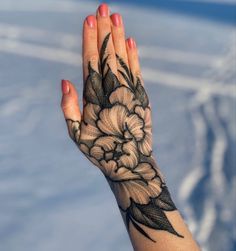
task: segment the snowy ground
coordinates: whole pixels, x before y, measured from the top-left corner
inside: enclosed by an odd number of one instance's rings
[[[78,250],[125,251],[132,250],[126,232],[113,196],[100,172],[91,166],[68,138],[64,121],[60,109],[60,82],[62,78],[69,79],[76,83],[78,90],[82,93],[81,56],[81,26],[83,18],[94,10],[98,4],[88,1],[34,1],[0,0],[0,181],[0,251],[53,251]],[[236,103],[235,70],[235,28],[231,26],[142,7],[119,4],[111,4],[112,11],[123,13],[127,35],[135,37],[140,48],[141,62],[146,86],[153,107],[154,141],[154,152],[165,175],[175,201],[189,225],[194,235],[205,251],[233,251],[236,244],[236,230],[232,228],[235,217],[235,206],[234,202],[236,185],[235,172],[236,121],[235,107]]]

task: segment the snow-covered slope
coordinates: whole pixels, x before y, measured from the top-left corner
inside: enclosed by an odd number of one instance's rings
[[[100,172],[91,166],[68,138],[65,124],[60,109],[60,79],[71,79],[77,85],[78,91],[82,94],[81,55],[81,32],[83,18],[95,10],[97,4],[89,1],[29,1],[5,0],[0,2],[0,173],[0,251],[53,251],[76,250],[127,251],[132,249],[113,196]],[[213,251],[233,251],[236,239],[233,227],[235,208],[234,202],[236,185],[235,172],[235,143],[236,137],[235,124],[236,120],[235,107],[236,96],[235,83],[235,29],[231,26],[165,12],[153,9],[121,4],[111,4],[112,11],[121,12],[124,17],[127,36],[132,36],[136,38],[140,51],[141,62],[145,83],[153,107],[154,151],[178,207],[181,211],[196,238],[204,250]]]

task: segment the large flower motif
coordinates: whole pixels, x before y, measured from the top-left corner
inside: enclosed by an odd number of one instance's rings
[[[131,170],[124,167],[118,167],[116,162],[112,160],[107,161],[103,160],[101,162],[102,168],[101,168],[104,174],[107,178],[112,189],[113,190],[118,201],[119,206],[124,210],[125,210],[130,206],[131,202],[131,198],[136,203],[144,205],[149,203],[151,198],[157,197],[161,192],[161,180],[157,177],[155,169],[148,163],[140,163],[135,169]]]
[[[113,159],[116,160],[119,166],[124,166],[130,168],[135,168],[139,160],[139,154],[141,153],[146,156],[150,156],[152,147],[151,142],[151,116],[149,107],[144,109],[141,105],[137,105],[134,100],[134,97],[131,90],[126,87],[122,86],[115,89],[115,91],[111,93],[109,99],[112,105],[111,107],[101,109],[98,105],[89,103],[84,107],[84,116],[81,128],[82,133],[81,134],[80,141],[89,147],[84,152],[85,146],[82,149],[83,152],[99,161],[104,160],[108,161]],[[126,101],[130,99],[130,103]]]
[[[137,142],[142,140],[145,134],[144,129],[143,131],[144,125],[143,121],[138,115],[134,113],[130,114],[127,108],[121,104],[117,104],[109,108],[105,108],[99,112],[98,119],[96,122],[96,124],[101,134],[97,136],[96,140],[90,150],[90,155],[99,161],[103,160],[109,160],[113,159],[116,160],[119,166],[124,166],[130,168],[135,168],[138,163],[139,155],[137,146]],[[92,134],[93,136],[94,134],[92,129],[90,134],[89,132],[90,139]],[[89,128],[90,129],[92,128],[93,124],[91,124]],[[94,124],[95,127],[95,121]]]

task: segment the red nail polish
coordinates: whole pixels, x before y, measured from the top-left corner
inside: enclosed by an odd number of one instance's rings
[[[91,15],[86,18],[87,23],[90,28],[94,28],[95,26],[96,20],[95,16]]]
[[[122,19],[120,14],[116,13],[112,15],[111,17],[112,23],[115,24],[113,25],[117,27],[121,25],[122,23]]]
[[[62,80],[61,85],[61,89],[63,94],[68,94],[70,89],[69,86],[69,82],[66,80]]]
[[[129,48],[131,49],[135,49],[136,48],[136,44],[134,39],[132,38],[130,38],[127,40]]]
[[[109,16],[108,15],[108,8],[107,4],[104,3],[100,5],[99,8],[99,12],[100,16],[105,17]]]

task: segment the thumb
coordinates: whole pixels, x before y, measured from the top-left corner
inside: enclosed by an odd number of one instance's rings
[[[78,144],[80,133],[81,114],[80,109],[78,103],[78,97],[77,92],[74,86],[70,81],[66,80],[62,80],[61,85],[62,93],[61,108],[63,112],[68,127],[68,131],[69,135],[72,139],[74,141]]]

